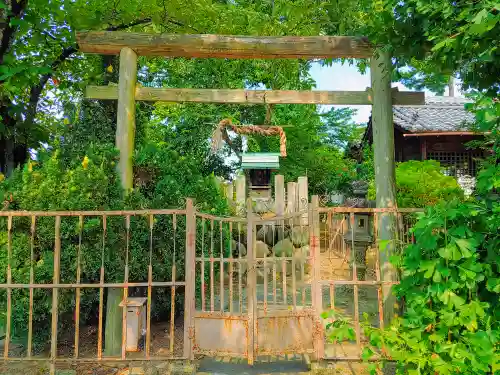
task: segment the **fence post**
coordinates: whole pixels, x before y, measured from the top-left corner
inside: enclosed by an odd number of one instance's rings
[[[282,175],[276,175],[275,178],[275,212],[277,216],[283,216],[285,212],[285,208],[284,191],[285,187],[284,182],[284,176]]]
[[[394,132],[392,102],[391,77],[392,64],[390,54],[384,51],[377,50],[371,60],[371,80],[373,96],[372,115],[373,140],[375,171],[376,202],[377,208],[396,208],[395,182],[395,169]],[[390,262],[390,258],[395,249],[395,241],[397,237],[396,221],[394,213],[386,212],[380,214],[378,222],[378,232],[379,245],[382,281],[396,281],[397,274]],[[392,293],[392,287],[389,283],[383,286],[384,304],[384,319],[386,323],[390,322],[394,314],[394,305],[395,299]]]
[[[287,207],[286,209],[287,213],[291,213],[296,212],[297,192],[297,184],[294,182],[288,182],[287,185]]]
[[[308,194],[308,180],[307,176],[303,176],[298,178],[298,207],[299,211],[307,210],[308,208],[308,203],[309,199]],[[307,212],[302,215],[301,221],[302,225],[306,226],[308,223],[308,214]]]
[[[247,296],[248,322],[248,340],[247,344],[248,362],[249,365],[253,365],[254,361],[254,347],[255,349],[254,340],[255,340],[254,336],[256,329],[256,281],[255,258],[254,250],[255,242],[255,231],[253,219],[252,204],[251,198],[248,198],[247,203]]]
[[[194,315],[196,306],[195,303],[195,290],[196,246],[196,213],[192,198],[186,198],[186,243],[185,266],[185,290],[184,323],[184,357],[190,360],[194,359],[193,347],[194,345]]]
[[[316,360],[320,360],[324,355],[324,338],[323,325],[320,316],[323,311],[321,278],[320,239],[320,233],[319,196],[313,195],[311,202],[311,206],[309,209],[310,251],[311,249],[312,265],[312,304],[316,314],[314,322],[313,341],[316,356]]]
[[[52,291],[52,317],[51,326],[51,356],[50,373],[55,375],[55,362],[57,355],[57,346],[58,324],[58,304],[59,288],[54,287]],[[61,244],[60,232],[61,224],[61,216],[55,216],[55,236],[54,245],[53,268],[53,285],[60,284],[60,266]]]
[[[236,182],[236,215],[239,216],[244,216],[245,207],[246,201],[246,177],[243,175],[237,177]]]

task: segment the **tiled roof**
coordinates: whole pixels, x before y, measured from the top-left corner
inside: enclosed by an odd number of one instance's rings
[[[469,99],[456,97],[446,97],[426,97],[426,101],[425,105],[417,106],[394,106],[393,110],[394,124],[407,131],[414,133],[437,132],[464,131],[470,130],[470,125],[474,120],[474,115],[464,109],[464,104],[470,102]]]

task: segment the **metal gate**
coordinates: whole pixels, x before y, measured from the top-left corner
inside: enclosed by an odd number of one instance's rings
[[[274,356],[290,354],[315,354],[323,343],[322,325],[319,321],[321,312],[316,308],[321,300],[319,285],[316,281],[319,273],[318,263],[315,259],[319,253],[319,233],[315,233],[315,227],[319,232],[319,226],[312,223],[319,218],[317,210],[311,209],[278,217],[264,218],[250,212],[246,218],[222,218],[196,212],[196,239],[194,280],[199,291],[194,314],[191,335],[193,354],[247,358],[250,365],[257,356]]]

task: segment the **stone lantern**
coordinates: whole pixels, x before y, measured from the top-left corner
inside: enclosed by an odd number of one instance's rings
[[[351,249],[351,278],[354,264],[356,265],[358,280],[365,280],[366,276],[366,255],[368,247],[371,245],[373,240],[371,220],[371,215],[367,213],[354,213],[354,222],[353,224],[349,218],[348,223],[348,230],[343,237],[345,242]],[[368,208],[372,206],[366,198],[367,190],[368,186],[366,182],[362,181],[355,181],[352,183],[353,193],[353,197],[346,200],[346,206],[353,208]]]

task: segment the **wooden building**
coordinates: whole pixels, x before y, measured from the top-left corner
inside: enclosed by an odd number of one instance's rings
[[[457,177],[459,182],[462,186],[465,181],[474,178],[477,172],[477,161],[482,158],[483,154],[482,150],[468,148],[467,143],[474,140],[480,140],[483,136],[472,131],[471,126],[474,120],[474,116],[464,108],[464,104],[469,103],[468,99],[456,97],[427,97],[425,105],[403,106],[393,106],[393,113],[395,148],[395,157],[398,162],[413,160],[437,160],[444,168],[445,174]],[[352,149],[357,155],[365,147],[372,144],[372,129],[370,120],[360,145]]]

